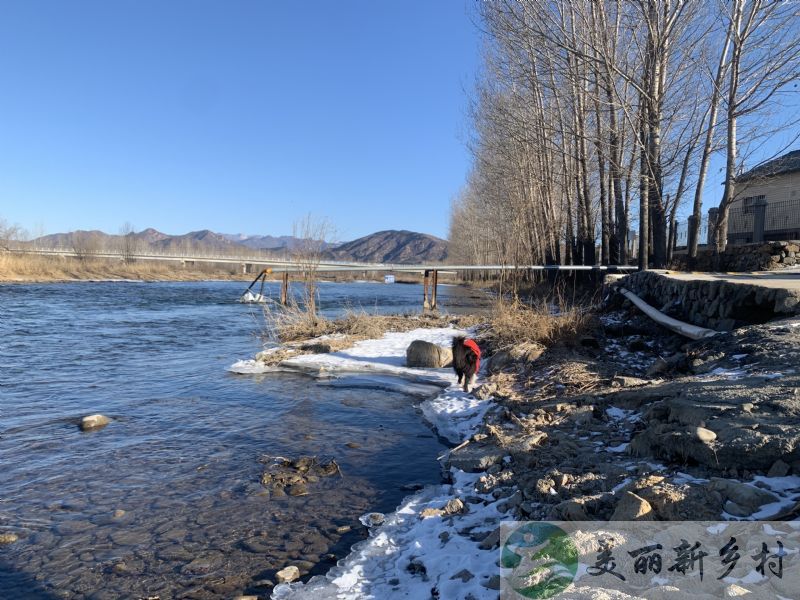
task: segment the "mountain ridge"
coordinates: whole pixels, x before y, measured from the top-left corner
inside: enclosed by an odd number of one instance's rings
[[[433,235],[405,230],[383,230],[340,244],[323,244],[323,255],[325,259],[346,261],[409,264],[425,262],[443,262],[447,257],[448,242]],[[175,235],[166,234],[153,228],[148,228],[129,234],[136,243],[160,251],[234,251],[238,249],[261,250],[268,254],[284,255],[302,248],[305,241],[293,236],[252,235],[219,233],[206,229]],[[120,234],[108,234],[98,230],[78,230],[73,232],[50,234],[36,238],[33,242],[40,246],[80,248],[85,252],[102,249],[119,249],[126,245],[125,236]]]

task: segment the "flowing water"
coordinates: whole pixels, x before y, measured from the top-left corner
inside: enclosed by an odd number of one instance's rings
[[[408,492],[408,485],[440,481],[436,457],[444,448],[407,396],[386,391],[322,387],[303,376],[287,373],[240,377],[225,371],[236,359],[249,358],[261,348],[257,335],[263,324],[258,307],[233,302],[243,290],[242,282],[167,283],[85,283],[0,285],[0,533],[18,534],[19,541],[0,547],[0,598],[229,598],[244,592],[267,595],[273,573],[291,562],[311,574],[323,573],[366,533],[357,518],[366,511],[391,511]],[[342,475],[320,479],[306,496],[271,497],[259,483],[263,456],[331,456],[341,465]],[[330,316],[352,306],[392,313],[419,309],[422,294],[421,285],[321,284],[321,310]],[[477,302],[470,292],[457,287],[440,287],[439,303],[456,311]],[[104,430],[83,433],[77,427],[81,415],[103,413],[114,419]]]

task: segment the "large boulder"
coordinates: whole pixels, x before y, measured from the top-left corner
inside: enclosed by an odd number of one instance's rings
[[[427,368],[442,368],[451,366],[452,362],[452,350],[433,343],[421,340],[414,340],[407,349],[406,354],[406,364],[408,367]]]
[[[471,443],[453,450],[448,454],[447,463],[449,467],[454,467],[466,472],[474,473],[478,472],[482,472],[494,465],[502,463],[503,458],[507,453],[493,444]]]
[[[737,516],[750,516],[764,505],[774,503],[779,500],[775,495],[768,491],[735,480],[713,477],[708,487],[712,490],[720,492],[726,501],[726,509],[733,509],[727,511]]]
[[[648,521],[655,520],[655,514],[649,502],[641,497],[629,491],[622,492],[620,500],[617,503],[613,514],[610,520],[615,521]]]

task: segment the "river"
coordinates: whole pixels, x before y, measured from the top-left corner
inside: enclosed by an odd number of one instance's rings
[[[322,574],[367,534],[357,518],[366,511],[390,512],[408,492],[408,485],[441,481],[436,458],[444,449],[409,397],[387,391],[322,387],[304,376],[285,373],[240,377],[225,371],[235,360],[252,357],[261,347],[262,318],[258,307],[234,302],[246,285],[241,282],[164,283],[78,282],[74,283],[0,285],[0,532],[19,535],[18,542],[0,547],[0,596],[4,598],[230,598],[239,593],[268,594],[267,580],[286,564],[299,564],[311,574]],[[421,285],[353,283],[320,285],[321,310],[327,317],[354,308],[391,313],[419,310]],[[321,479],[306,496],[271,498],[259,483],[263,457],[311,455],[336,459],[343,475]],[[439,303],[455,312],[477,304],[474,291],[442,285]],[[80,416],[100,412],[114,419],[105,429],[84,434],[77,427]]]

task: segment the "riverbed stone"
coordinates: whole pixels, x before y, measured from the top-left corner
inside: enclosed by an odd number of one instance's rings
[[[11,544],[18,541],[19,537],[13,533],[4,533],[0,535],[0,545],[6,545]]]
[[[118,545],[128,546],[143,545],[149,544],[151,540],[151,536],[149,532],[138,531],[134,530],[121,530],[119,531],[115,531],[110,534],[111,540]]]
[[[300,572],[297,566],[290,565],[281,570],[276,573],[276,580],[280,583],[288,583],[292,582],[296,580],[300,577]]]
[[[82,431],[93,431],[104,427],[111,422],[110,418],[101,414],[95,414],[82,417],[79,427]]]
[[[241,541],[241,546],[250,553],[267,553],[273,551],[274,547],[267,538],[259,536],[247,538]]]
[[[433,343],[422,340],[414,340],[407,349],[406,354],[406,364],[408,367],[425,368],[443,368],[452,365],[452,350]]]
[[[308,495],[308,490],[306,486],[301,483],[289,486],[286,491],[291,496],[301,496]]]
[[[56,528],[59,534],[64,535],[72,535],[89,530],[96,526],[88,520],[72,520],[60,523]]]

